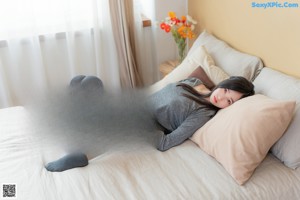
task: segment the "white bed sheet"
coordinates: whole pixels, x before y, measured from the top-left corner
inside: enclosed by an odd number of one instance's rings
[[[130,150],[126,151],[118,150],[105,152],[91,159],[88,166],[81,168],[77,168],[57,173],[48,172],[44,167],[45,163],[62,155],[64,150],[57,148],[53,149],[42,147],[41,142],[46,142],[37,134],[38,130],[29,122],[26,110],[22,107],[13,107],[0,110],[0,183],[14,183],[17,187],[17,199],[36,199],[40,200],[47,199],[68,199],[72,200],[79,199],[175,199],[252,199],[272,200],[276,199],[295,200],[300,198],[300,169],[293,170],[286,167],[270,154],[256,170],[251,178],[244,186],[240,186],[236,183],[219,163],[200,149],[192,141],[187,141],[183,144],[162,153],[149,145],[138,150]]]

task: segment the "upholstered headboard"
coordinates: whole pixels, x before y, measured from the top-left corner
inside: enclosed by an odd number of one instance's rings
[[[280,1],[268,2],[265,8],[256,6],[264,6],[258,3],[266,3],[265,1],[251,1],[229,0],[224,1],[212,0],[188,0],[188,4],[189,14],[199,22],[196,31],[199,33],[205,29],[219,38],[225,41],[234,48],[246,53],[260,57],[266,66],[296,77],[300,77],[300,2],[299,0],[287,1]]]

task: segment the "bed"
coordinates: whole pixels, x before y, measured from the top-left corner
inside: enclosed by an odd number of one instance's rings
[[[22,106],[0,109],[0,184],[16,186],[16,197],[2,197],[6,191],[2,190],[1,197],[5,199],[87,199],[250,199],[272,200],[277,199],[299,199],[300,193],[299,146],[297,146],[300,136],[299,118],[300,80],[264,66],[259,58],[239,52],[227,46],[225,42],[219,40],[212,35],[204,31],[195,42],[184,62],[170,74],[160,81],[149,88],[149,93],[154,92],[170,82],[176,81],[183,77],[200,64],[209,66],[206,71],[215,82],[229,75],[243,75],[254,82],[256,93],[280,101],[295,102],[288,108],[291,112],[282,128],[275,138],[271,139],[273,142],[266,144],[257,143],[256,148],[261,154],[245,181],[239,182],[237,177],[230,172],[230,167],[221,159],[200,144],[199,139],[194,137],[180,145],[164,152],[160,152],[150,143],[142,141],[138,149],[130,148],[120,148],[102,152],[98,149],[95,140],[91,140],[89,146],[94,149],[88,166],[81,168],[77,168],[58,173],[49,172],[44,168],[44,164],[59,157],[65,152],[64,148],[53,148],[42,135],[36,133],[40,131],[29,119],[29,112]],[[204,46],[207,54],[202,55]],[[252,154],[257,155],[256,151],[252,149]],[[267,136],[264,140],[271,140]]]

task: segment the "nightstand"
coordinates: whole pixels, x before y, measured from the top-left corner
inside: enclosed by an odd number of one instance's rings
[[[163,79],[163,77],[164,77],[177,67],[179,64],[178,60],[174,60],[172,61],[167,61],[160,64],[159,69],[161,73]]]

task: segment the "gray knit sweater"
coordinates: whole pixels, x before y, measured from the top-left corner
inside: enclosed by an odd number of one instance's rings
[[[197,129],[201,127],[210,119],[216,114],[216,111],[203,105],[201,105],[190,99],[186,97],[182,96],[182,93],[189,93],[181,87],[176,86],[177,83],[173,83],[168,85],[159,91],[155,93],[151,96],[151,103],[154,108],[154,116],[158,123],[162,128],[165,134],[162,134],[159,140],[158,145],[158,150],[165,151],[172,147],[180,144],[193,135]],[[202,84],[201,80],[194,78],[188,78],[179,82],[185,83],[193,87]]]

